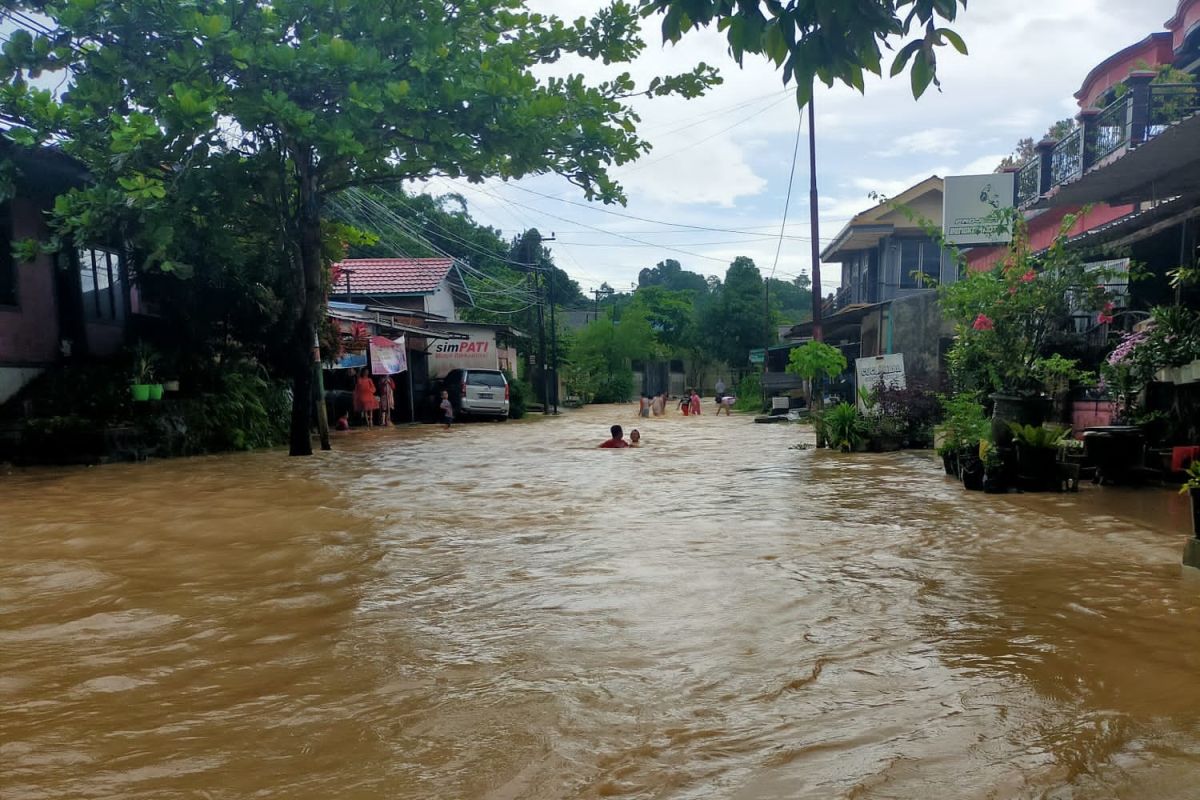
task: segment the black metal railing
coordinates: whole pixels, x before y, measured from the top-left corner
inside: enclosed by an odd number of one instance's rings
[[[1018,172],[1016,178],[1016,199],[1018,207],[1024,207],[1036,201],[1040,195],[1039,188],[1039,179],[1040,165],[1039,160],[1035,157],[1022,167]]]
[[[1150,84],[1149,89],[1149,117],[1145,138],[1149,139],[1160,134],[1172,125],[1200,112],[1200,87],[1195,84]]]
[[[1083,173],[1083,128],[1078,128],[1058,142],[1051,153],[1051,184],[1056,186],[1076,178]]]
[[[1125,96],[1115,101],[1108,106],[1095,118],[1094,123],[1096,129],[1094,154],[1091,160],[1094,164],[1127,144],[1129,136],[1128,113],[1129,97]]]

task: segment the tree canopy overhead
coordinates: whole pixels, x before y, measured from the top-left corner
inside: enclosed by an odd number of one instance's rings
[[[612,65],[630,61],[643,50],[635,8],[618,0],[590,17],[571,22],[527,10],[521,0],[270,0],[250,3],[222,0],[152,3],[136,0],[12,0],[5,5],[50,19],[49,29],[14,32],[0,57],[0,113],[17,124],[4,135],[25,146],[54,138],[89,167],[96,183],[57,215],[60,231],[83,234],[99,221],[123,220],[148,270],[176,270],[191,252],[180,248],[180,216],[225,202],[230,180],[263,188],[240,212],[271,223],[280,258],[292,279],[291,306],[297,310],[290,338],[296,401],[292,419],[292,453],[307,453],[312,370],[311,347],[328,279],[324,203],[349,187],[439,175],[477,180],[556,171],[581,188],[590,199],[621,200],[621,189],[607,171],[646,152],[627,99],[637,94],[697,96],[719,79],[706,64],[638,86],[626,72],[606,81],[590,82],[580,73],[541,78],[537,71],[571,54]],[[38,88],[31,80],[47,72],[69,72],[70,86],[60,93]]]
[[[811,96],[814,79],[831,87],[836,81],[864,92],[866,72],[882,75],[884,49],[893,50],[893,41],[918,37],[905,42],[892,60],[890,75],[895,77],[908,68],[914,97],[919,97],[932,84],[937,85],[937,48],[948,44],[965,56],[968,49],[960,36],[941,22],[953,23],[966,0],[642,0],[643,16],[661,15],[663,39],[674,42],[693,29],[714,24],[726,35],[730,53],[740,66],[746,53],[763,55],[782,70],[785,85],[795,80],[798,102],[803,105]]]

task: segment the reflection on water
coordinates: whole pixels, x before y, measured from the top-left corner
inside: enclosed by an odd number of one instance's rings
[[[548,421],[378,431],[342,437],[335,452],[304,460],[264,453],[82,470],[15,473],[0,477],[0,794],[5,798],[598,798],[1194,798],[1200,769],[1200,575],[1180,568],[1185,499],[1158,492],[993,497],[962,492],[923,454],[844,456],[788,446],[809,435],[794,427],[753,425],[747,418],[638,420],[646,443],[642,450],[597,451],[611,422],[635,423],[631,409],[593,408]]]

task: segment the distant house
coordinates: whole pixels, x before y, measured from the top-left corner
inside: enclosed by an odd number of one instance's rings
[[[420,311],[452,321],[458,321],[457,304],[472,304],[472,298],[458,265],[453,258],[378,258],[374,259],[348,259],[334,265],[335,283],[330,292],[330,300]]]
[[[50,234],[45,217],[57,196],[87,181],[87,173],[80,164],[54,148],[23,149],[0,141],[0,160],[12,163],[15,174],[15,195],[0,205],[0,404],[10,398],[41,372],[59,363],[113,355],[124,344],[130,315],[138,310],[137,290],[132,286],[125,248],[116,234],[101,241],[76,244],[57,253],[40,255],[30,263],[17,263],[12,244],[25,239],[46,240]]]

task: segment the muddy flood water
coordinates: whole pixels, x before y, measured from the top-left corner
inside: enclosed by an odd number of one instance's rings
[[[723,418],[637,420],[627,406],[585,409],[551,420],[342,434],[333,453],[300,460],[269,452],[100,468],[0,472],[0,798],[410,799],[729,798],[752,800],[807,798],[1108,798],[1190,800],[1200,797],[1200,572],[1179,566],[1188,523],[1186,499],[1166,490],[1086,490],[1076,495],[970,495],[944,477],[931,454],[843,455],[791,447],[813,437],[802,428]],[[612,422],[638,425],[646,443],[640,450],[596,450]]]

